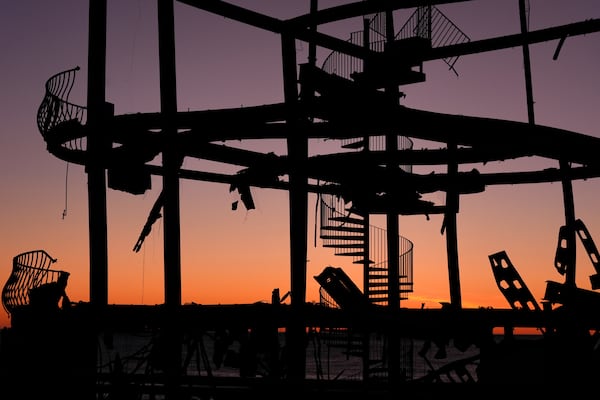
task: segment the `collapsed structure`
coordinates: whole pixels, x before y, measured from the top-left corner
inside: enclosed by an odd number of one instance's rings
[[[595,348],[600,280],[597,249],[586,228],[574,214],[572,181],[600,176],[597,155],[600,151],[600,138],[535,124],[529,88],[529,123],[418,110],[401,105],[403,85],[425,81],[423,62],[440,59],[452,67],[459,56],[522,45],[527,66],[529,44],[600,31],[600,21],[593,20],[482,41],[469,40],[435,5],[454,1],[402,2],[362,1],[320,10],[312,0],[310,13],[284,21],[221,1],[186,0],[182,3],[281,35],[284,99],[283,103],[216,110],[178,112],[175,85],[173,0],[159,0],[161,112],[115,115],[105,96],[106,0],[90,0],[88,100],[85,107],[68,102],[78,67],[50,77],[38,115],[38,126],[51,154],[65,161],[85,165],[88,178],[90,217],[90,303],[67,306],[52,316],[61,319],[56,332],[78,332],[73,342],[58,341],[69,349],[64,367],[90,384],[84,395],[121,390],[115,380],[122,379],[141,393],[160,391],[170,398],[179,398],[182,390],[227,392],[215,377],[200,340],[206,332],[214,333],[215,353],[225,331],[229,340],[247,344],[256,339],[264,345],[250,357],[262,355],[269,380],[280,391],[287,382],[308,391],[315,390],[306,374],[307,335],[318,334],[330,346],[345,344],[349,354],[360,358],[360,384],[347,390],[396,391],[405,383],[451,380],[486,382],[553,380],[569,364],[568,378],[582,380],[595,370]],[[271,304],[239,306],[182,306],[179,241],[179,179],[221,182],[238,191],[245,208],[253,209],[252,188],[287,189],[290,199],[291,305],[281,304],[278,293]],[[537,304],[505,252],[490,255],[490,262],[499,287],[511,306],[508,310],[465,309],[461,304],[456,221],[460,196],[484,191],[489,185],[546,182],[562,182],[565,201],[565,224],[560,229],[555,265],[566,281],[548,283],[544,304]],[[158,217],[164,218],[165,302],[161,307],[126,307],[107,304],[106,188],[140,195],[150,189],[151,175],[162,176],[163,188],[133,250],[138,250]],[[441,310],[413,310],[399,307],[413,286],[412,242],[399,234],[398,216],[443,214],[447,247],[450,300]],[[306,304],[307,194],[320,194],[320,231],[323,244],[363,267],[362,291],[339,268],[327,267],[316,279],[322,287],[323,305]],[[161,350],[148,353],[143,375],[123,372],[120,359],[110,360],[109,373],[99,367],[92,339],[114,331],[141,330],[150,327],[155,334],[150,343]],[[20,349],[48,316],[32,311],[25,293],[43,283],[26,278],[40,267],[16,263],[1,299],[14,319],[8,341]],[[414,370],[414,338],[426,340],[419,356],[426,357],[430,344],[436,344],[441,359],[450,344],[462,351],[475,347],[478,351],[418,377]],[[463,171],[460,166],[527,157],[538,156],[558,161],[559,168],[520,172],[482,173],[475,169]],[[575,241],[579,235],[596,269],[590,291],[575,286]],[[228,146],[228,140],[286,139],[288,154],[281,156]],[[318,32],[319,24],[364,16],[364,29],[343,40]],[[245,166],[233,175],[183,168],[186,157]],[[309,157],[310,139],[339,139],[341,151]],[[525,343],[512,336],[513,327],[537,327],[544,333],[539,340]],[[318,392],[337,393],[339,381],[317,374]],[[394,10],[414,7],[414,13],[399,30],[394,28]],[[298,66],[295,45],[296,39],[309,43],[309,61]],[[186,371],[193,357],[201,359],[206,372],[192,381]],[[413,172],[412,165],[446,166],[446,172],[421,175]],[[369,216],[386,215],[385,234],[374,233]],[[17,354],[5,354],[6,375],[18,372]],[[234,384],[249,390],[266,390],[263,382],[243,379]],[[413,150],[414,138],[440,143],[440,148]],[[333,51],[321,66],[315,64],[318,45]],[[423,200],[423,193],[445,192],[444,204]],[[241,377],[255,377],[257,367],[239,366]],[[57,356],[52,350],[29,356],[47,359]],[[285,358],[281,353],[278,331],[285,334]],[[501,343],[494,338],[494,328],[505,328]]]

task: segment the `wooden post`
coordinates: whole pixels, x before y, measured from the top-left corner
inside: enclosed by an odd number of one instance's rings
[[[179,399],[179,378],[182,361],[181,349],[182,343],[178,317],[178,311],[181,304],[181,277],[179,187],[178,171],[181,164],[181,158],[175,142],[177,127],[176,65],[175,56],[174,0],[158,0],[159,65],[160,69],[160,92],[162,123],[163,164],[164,170],[163,180],[164,248],[165,310],[163,331],[164,341],[166,345],[165,356],[166,399]]]
[[[90,250],[90,300],[93,305],[104,306],[108,303],[107,244],[106,180],[102,159],[108,156],[103,152],[107,147],[103,137],[102,127],[105,114],[106,36],[106,24],[107,4],[106,0],[90,0],[89,16],[88,83],[87,104],[88,150],[88,162],[86,166],[88,181],[89,236]]]
[[[106,46],[107,0],[90,0],[89,4],[87,108],[87,126],[88,130],[86,171],[88,179],[89,256],[90,268],[90,302],[97,312],[108,304],[108,256],[107,233],[106,188],[106,173],[103,163],[107,147],[103,130],[107,110],[105,96],[106,68]],[[96,399],[95,385],[97,357],[95,345],[97,332],[94,324],[85,324],[80,339],[71,343],[73,354],[81,355],[81,365],[78,366],[82,379],[77,386],[82,388],[82,399]],[[90,317],[90,321],[96,320]]]
[[[284,89],[284,97],[287,110],[287,120],[288,130],[287,147],[289,163],[289,172],[290,248],[291,270],[291,320],[289,325],[286,329],[286,352],[288,364],[288,379],[300,383],[305,377],[306,351],[305,347],[306,327],[304,312],[306,297],[306,274],[308,203],[308,180],[305,167],[308,155],[308,141],[299,128],[299,116],[297,110],[297,100],[298,96],[295,42],[295,37],[285,31],[282,35],[282,54]]]

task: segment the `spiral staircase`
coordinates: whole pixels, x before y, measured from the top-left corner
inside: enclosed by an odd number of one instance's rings
[[[420,54],[434,46],[444,46],[469,41],[468,37],[449,20],[440,10],[433,6],[420,6],[416,10],[391,40],[387,40],[385,13],[378,13],[365,22],[365,30],[352,32],[348,41],[356,45],[362,45],[382,55],[380,59],[364,60],[333,51],[324,61],[321,68],[324,72],[378,89],[388,87],[390,82],[400,85],[425,81]],[[363,266],[363,293],[370,304],[384,306],[390,304],[390,289],[393,285],[398,284],[399,301],[408,299],[407,294],[413,292],[413,243],[405,237],[398,236],[399,246],[398,283],[390,282],[390,273],[388,259],[388,236],[385,229],[371,225],[369,209],[353,206],[352,201],[347,202],[340,196],[329,194],[319,194],[320,219],[320,238],[324,247],[332,248],[337,256],[351,257],[352,263]],[[385,358],[387,343],[386,335],[368,335],[350,330],[333,330],[325,333],[329,346],[345,348],[346,354],[363,357],[363,379],[374,379],[385,377],[387,373],[387,362]],[[386,137],[365,136],[361,139],[342,140],[342,148],[364,152],[386,150]],[[401,362],[406,379],[411,379],[414,353],[412,341],[401,341]],[[340,307],[322,285],[320,291],[321,304],[332,307]],[[412,149],[413,143],[408,137],[396,136],[397,150]],[[442,59],[455,74],[454,66],[458,57]],[[412,172],[412,165],[398,165],[404,172]],[[402,60],[398,60],[397,54],[402,54]]]
[[[323,242],[323,246],[333,248],[336,255],[352,257],[352,263],[363,265],[364,269],[363,279],[364,293],[371,303],[381,305],[388,305],[389,272],[387,258],[387,235],[385,229],[369,225],[369,212],[364,210],[359,211],[339,197],[325,194],[320,196],[320,237]],[[381,59],[399,69],[390,73],[403,76],[395,81],[406,84],[425,80],[418,51],[425,51],[433,46],[445,46],[469,41],[468,37],[458,28],[435,6],[419,6],[395,35],[392,41],[386,40],[387,22],[384,13],[379,13],[368,19],[364,30],[352,32],[348,41],[357,45],[368,46],[370,50],[383,54],[390,53],[402,48],[402,54],[406,60],[401,64],[394,63],[394,56]],[[377,62],[363,62],[361,59],[333,51],[323,62],[321,69],[325,72],[356,81],[373,83],[374,79],[367,77],[381,71],[382,66],[376,67]],[[413,243],[400,235],[398,239],[400,248],[399,277],[399,288],[400,300],[407,299],[406,295],[413,291]],[[341,144],[343,148],[359,151],[378,151],[386,149],[386,137],[366,137],[362,139],[346,140]],[[412,149],[412,143],[408,137],[397,136],[398,149]],[[452,71],[458,57],[443,59]],[[411,165],[400,165],[401,170],[412,172]]]

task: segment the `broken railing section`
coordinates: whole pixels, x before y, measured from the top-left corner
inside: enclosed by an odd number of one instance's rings
[[[34,306],[49,310],[58,309],[61,298],[65,307],[69,301],[65,291],[69,275],[66,271],[49,269],[57,260],[53,258],[44,250],[33,250],[16,255],[13,259],[12,271],[2,291],[2,303],[9,316],[19,307],[28,306]]]
[[[500,252],[490,255],[489,258],[494,276],[498,287],[513,309],[540,310],[540,307],[518,272],[512,263],[505,251]]]
[[[591,286],[593,290],[600,289],[600,256],[596,246],[587,228],[581,219],[577,219],[574,223],[573,228],[580,239],[591,261],[596,273],[590,276]],[[560,228],[557,248],[555,258],[555,266],[558,272],[562,275],[566,273],[568,269],[574,267],[569,260],[572,259],[573,250],[568,246],[569,242],[567,238],[569,234],[569,227],[565,225]]]
[[[588,290],[563,283],[548,281],[544,298],[544,300],[551,304],[560,304],[569,308],[570,310],[585,314],[596,315],[600,307],[600,293]],[[576,219],[573,224],[572,229],[576,232],[582,243],[594,268],[596,273],[590,276],[591,289],[595,290],[600,289],[600,257],[596,246],[587,228],[581,219]],[[574,249],[569,247],[566,238],[569,233],[569,227],[565,225],[559,229],[559,237],[555,259],[555,266],[558,272],[564,275],[569,268],[575,268],[567,261],[573,259]]]
[[[44,139],[48,140],[47,136],[50,130],[63,122],[71,120],[77,120],[81,125],[85,124],[86,120],[87,108],[73,104],[71,104],[68,100],[75,81],[76,73],[80,68],[77,67],[58,73],[49,78],[45,85],[45,95],[42,102],[38,108],[37,119],[38,128]]]
[[[362,292],[345,272],[339,267],[328,266],[318,275],[313,277],[331,297],[340,308],[346,310],[362,310],[372,305]]]
[[[600,257],[596,246],[585,225],[581,220],[577,219],[571,228],[577,233],[592,263],[596,273],[590,276],[591,285],[593,290],[587,290],[571,284],[547,281],[542,307],[539,306],[504,250],[489,256],[489,258],[497,285],[513,309],[518,309],[532,311],[561,311],[546,321],[549,325],[544,327],[544,333],[550,334],[556,331],[558,322],[559,329],[571,331],[575,327],[567,320],[563,322],[563,317],[574,316],[585,321],[594,317],[600,309],[600,293],[592,291],[600,288]],[[569,248],[566,238],[569,233],[567,226],[561,226],[555,260],[555,267],[560,274],[564,275],[569,268],[575,268],[572,261],[574,249]],[[553,309],[553,305],[559,306]],[[582,332],[587,328],[581,328]]]

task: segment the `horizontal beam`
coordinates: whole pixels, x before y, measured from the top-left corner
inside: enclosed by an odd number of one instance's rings
[[[282,20],[263,14],[235,5],[219,0],[177,0],[178,2],[234,20],[252,26],[276,33],[282,33],[284,25]]]
[[[422,60],[427,61],[466,55],[505,49],[530,44],[540,43],[572,36],[583,35],[600,31],[600,19],[589,20],[522,33],[463,43],[433,48],[423,54]]]
[[[319,25],[380,12],[387,10],[393,10],[414,8],[420,6],[444,4],[470,1],[472,0],[374,0],[366,0],[327,8],[319,10],[313,15],[307,14],[292,18],[285,21],[288,26],[296,30],[308,27],[312,24]]]

